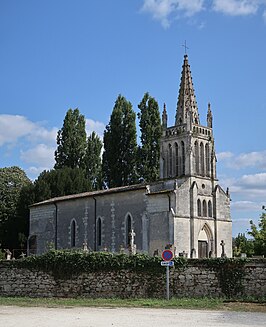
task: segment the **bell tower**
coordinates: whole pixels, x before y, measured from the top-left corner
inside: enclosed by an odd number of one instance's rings
[[[162,179],[175,178],[195,177],[199,176],[210,179],[216,179],[216,164],[213,133],[212,128],[212,114],[210,104],[208,105],[207,122],[206,126],[201,125],[191,72],[187,54],[185,54],[182,69],[176,112],[175,119],[175,126],[167,127],[167,117],[166,106],[164,105],[162,120],[163,122],[163,134],[161,139],[160,168],[160,176]]]
[[[166,106],[164,105],[162,120],[163,132],[160,145],[160,176],[166,189],[174,188],[171,199],[171,209],[169,218],[173,226],[173,241],[178,253],[184,253],[191,258],[198,257],[212,257],[221,256],[220,242],[225,239],[228,246],[226,255],[231,256],[232,224],[230,214],[230,195],[219,186],[216,174],[216,159],[213,132],[213,117],[210,103],[207,108],[206,124],[200,118],[187,54],[185,54],[182,69],[174,126],[168,126]]]

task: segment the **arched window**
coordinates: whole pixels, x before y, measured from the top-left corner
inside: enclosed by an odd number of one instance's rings
[[[181,175],[185,175],[185,145],[183,141],[181,143]]]
[[[179,176],[179,152],[178,145],[179,144],[175,143],[175,162],[176,176]]]
[[[206,176],[210,176],[210,157],[209,144],[207,144],[205,145],[205,149],[206,165]]]
[[[201,175],[203,176],[205,175],[204,164],[204,146],[202,142],[200,145],[200,161]]]
[[[102,246],[102,222],[101,218],[98,218],[97,223],[97,246],[100,247]]]
[[[205,200],[203,200],[203,216],[206,217],[207,217],[207,205]]]
[[[201,214],[201,202],[199,198],[197,201],[198,217],[199,216],[200,218]]]
[[[194,144],[195,154],[195,171],[198,176],[200,174],[199,167],[199,148],[198,143],[196,140]]]
[[[172,177],[173,163],[173,159],[172,146],[173,145],[169,144],[169,151],[168,149],[169,153],[169,166],[168,177]]]
[[[71,247],[75,247],[76,245],[76,221],[74,220],[72,220],[71,225]]]
[[[129,246],[130,244],[130,235],[132,228],[132,219],[130,215],[128,213],[126,220],[126,246]]]
[[[212,217],[212,204],[210,200],[208,202],[208,217]]]

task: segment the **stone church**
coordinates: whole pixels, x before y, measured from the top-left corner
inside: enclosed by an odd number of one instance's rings
[[[230,214],[230,198],[228,190],[226,192],[219,186],[216,174],[216,161],[212,123],[212,113],[209,103],[208,108],[206,125],[201,124],[187,55],[185,55],[183,65],[174,126],[168,127],[166,108],[165,104],[162,116],[163,134],[161,140],[160,165],[160,180],[154,183],[129,186],[54,198],[32,205],[30,209],[30,221],[29,252],[39,254],[45,252],[51,246],[57,249],[82,248],[88,248],[95,251],[127,252],[132,242],[137,252],[149,253],[150,255],[159,254],[166,248],[172,248],[176,256],[181,255],[193,258],[208,257],[232,256],[232,224]]]

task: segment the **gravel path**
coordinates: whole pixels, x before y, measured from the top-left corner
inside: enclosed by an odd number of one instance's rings
[[[51,308],[29,307],[0,306],[0,326],[5,327],[98,327],[141,327],[145,326],[158,327],[170,326],[181,327],[193,326],[198,327],[217,327],[221,326],[225,327],[266,326],[266,314],[262,313],[214,311],[186,310],[176,309],[156,309],[134,308]]]

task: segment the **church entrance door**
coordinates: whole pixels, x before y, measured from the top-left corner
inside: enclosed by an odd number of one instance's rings
[[[207,241],[198,241],[198,257],[201,258],[207,258],[208,256],[208,245]]]

